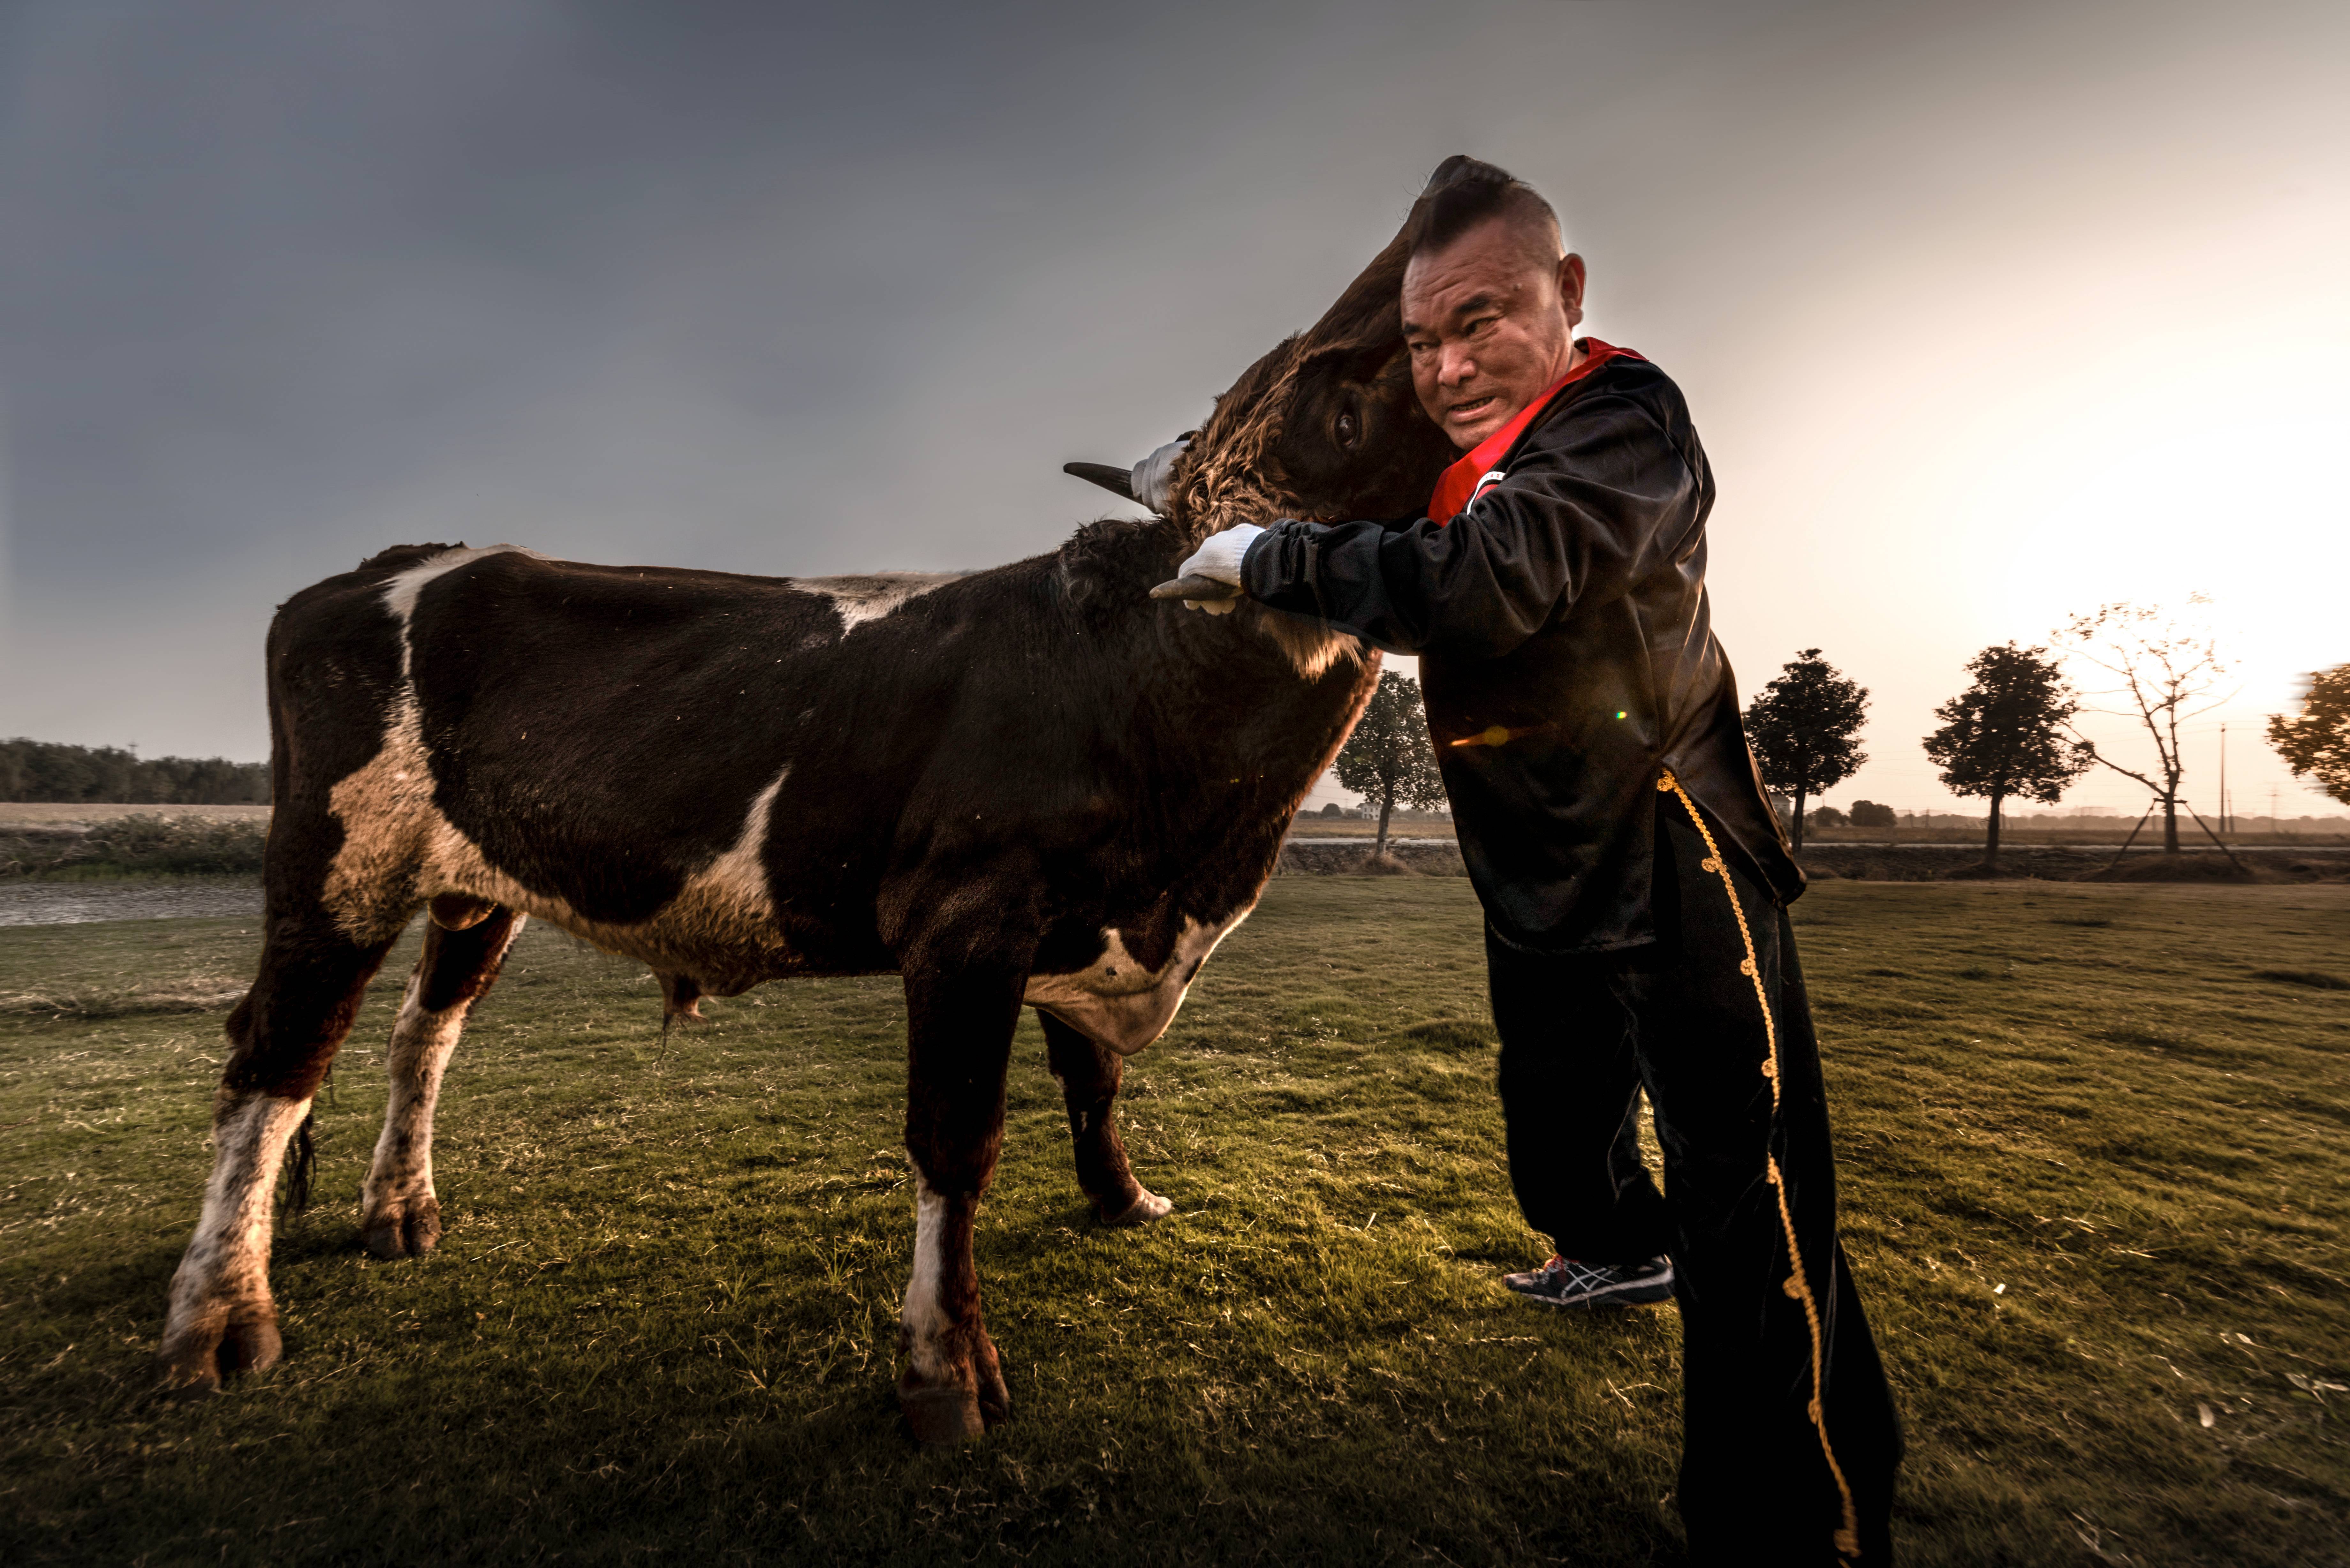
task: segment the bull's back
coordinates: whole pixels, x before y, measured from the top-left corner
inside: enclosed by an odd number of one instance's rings
[[[875,714],[904,703],[881,688],[908,680],[901,659],[858,658],[859,629],[947,578],[795,580],[556,562],[519,551],[394,551],[290,600],[273,632],[273,689],[283,689],[284,751],[323,765],[296,769],[295,789],[324,805],[343,834],[325,894],[350,929],[403,922],[419,898],[457,890],[525,909],[651,962],[706,976],[717,990],[800,969],[876,966],[869,895],[919,734]]]

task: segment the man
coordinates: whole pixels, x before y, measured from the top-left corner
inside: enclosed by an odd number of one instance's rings
[[[1685,1450],[1679,1500],[1693,1547],[1705,1562],[1879,1563],[1890,1560],[1887,1512],[1901,1442],[1889,1393],[1836,1239],[1832,1153],[1815,1043],[1784,907],[1804,887],[1742,736],[1735,679],[1709,626],[1703,532],[1715,485],[1680,393],[1665,373],[1633,352],[1575,336],[1586,274],[1544,200],[1499,168],[1457,158],[1441,167],[1414,212],[1401,310],[1419,400],[1465,456],[1442,477],[1424,519],[1238,527],[1210,538],[1181,571],[1419,656],[1428,714],[1469,871],[1483,906],[1510,1170],[1527,1222],[1554,1238],[1556,1256],[1504,1283],[1532,1303],[1570,1309],[1679,1298],[1685,1345]],[[1665,1156],[1661,1194],[1639,1158],[1635,1113],[1645,1085]]]

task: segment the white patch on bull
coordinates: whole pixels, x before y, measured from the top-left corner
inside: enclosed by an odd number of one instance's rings
[[[393,706],[383,747],[369,763],[332,786],[328,806],[344,826],[345,839],[327,874],[321,899],[342,929],[357,942],[382,941],[399,934],[421,903],[444,892],[472,896],[549,921],[609,952],[638,958],[656,970],[691,975],[712,993],[728,994],[790,971],[792,958],[777,927],[760,858],[773,804],[787,774],[787,768],[750,804],[735,844],[687,880],[677,895],[645,921],[623,925],[589,919],[558,897],[532,890],[491,863],[479,846],[439,812],[414,692],[406,690]]]
[[[910,599],[956,579],[961,574],[905,572],[790,579],[793,587],[829,597],[840,619],[844,636],[861,623],[889,616]]]
[[[1050,1012],[1097,1043],[1123,1055],[1137,1053],[1163,1034],[1180,1005],[1191,981],[1222,939],[1251,913],[1252,904],[1211,926],[1188,916],[1170,958],[1157,970],[1147,969],[1128,952],[1120,930],[1105,927],[1103,952],[1086,968],[1070,973],[1031,975],[1024,992],[1024,1002]]]
[[[439,891],[471,891],[455,886],[425,888],[420,861],[436,826],[446,827],[433,802],[433,783],[421,735],[421,715],[412,691],[405,690],[394,700],[383,747],[370,763],[338,782],[329,792],[329,811],[338,818],[346,835],[325,879],[321,899],[348,937],[367,944],[398,934],[421,901]]]
[[[256,1091],[222,1091],[224,1104],[214,1123],[214,1158],[201,1218],[170,1287],[165,1342],[166,1356],[192,1335],[214,1343],[231,1320],[268,1323],[275,1315],[266,1282],[275,1189],[287,1143],[310,1109],[310,1099],[288,1100]]]
[[[480,547],[458,547],[446,550],[389,577],[381,587],[385,605],[400,624],[403,680],[410,673],[409,633],[414,608],[422,589],[433,580],[473,561],[498,554],[516,553],[545,560],[537,552],[508,544]]]
[[[432,1179],[432,1147],[437,1097],[448,1060],[457,1044],[472,1004],[472,996],[439,1012],[427,1011],[422,1003],[424,976],[421,966],[410,980],[391,1035],[388,1062],[389,1087],[386,1118],[362,1191],[363,1228],[372,1229],[380,1220],[397,1223],[416,1206],[438,1199]],[[494,965],[523,928],[516,919],[499,954],[487,961]]]
[[[736,843],[697,876],[680,901],[700,888],[703,899],[714,908],[723,907],[741,920],[773,923],[776,914],[763,857],[773,804],[790,774],[788,763],[752,803]]]
[[[944,1251],[948,1205],[944,1196],[933,1190],[918,1168],[916,1174],[916,1235],[913,1264],[901,1311],[901,1338],[915,1373],[921,1379],[936,1384],[952,1375],[939,1343],[949,1324],[942,1298],[945,1263]]]

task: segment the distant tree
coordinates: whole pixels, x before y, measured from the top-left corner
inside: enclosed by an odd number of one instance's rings
[[[1328,802],[1325,805],[1318,814],[1323,818],[1338,818],[1344,815],[1344,808],[1337,802]]]
[[[17,802],[171,804],[266,803],[270,798],[267,764],[231,763],[223,759],[160,758],[142,762],[131,750],[39,742],[20,737],[0,741],[0,800]]]
[[[1393,670],[1384,672],[1364,714],[1336,760],[1335,771],[1341,786],[1364,795],[1366,806],[1376,805],[1379,820],[1374,855],[1383,855],[1391,815],[1398,803],[1424,807],[1441,804],[1445,798],[1417,682]]]
[[[1814,810],[1809,816],[1809,826],[1814,828],[1841,828],[1847,826],[1848,818],[1845,813],[1832,806],[1823,806]]]
[[[1985,865],[1997,866],[2004,801],[2012,796],[2054,805],[2071,783],[2091,765],[2091,754],[2064,732],[2078,706],[2056,663],[2040,647],[2022,648],[2012,642],[1984,649],[1967,665],[1974,684],[1935,710],[1943,725],[1922,742],[1929,759],[1942,768],[1941,781],[1956,795],[1989,800]]]
[[[1856,741],[1867,707],[1867,692],[1825,662],[1817,648],[1803,650],[1772,680],[1744,715],[1746,732],[1766,786],[1793,796],[1794,847],[1802,848],[1804,800],[1848,779],[1866,760]]]
[[[2350,662],[2308,676],[2299,718],[2269,717],[2267,737],[2296,778],[2312,775],[2328,796],[2350,804]]]
[[[2100,751],[2068,721],[2067,726],[2093,761],[2149,787],[2164,810],[2166,853],[2178,853],[2179,784],[2185,773],[2179,728],[2184,722],[2223,704],[2225,696],[2205,701],[2230,668],[2218,654],[2215,640],[2157,607],[2116,601],[2074,618],[2054,635],[2072,652],[2118,679],[2121,684],[2101,694],[2125,705],[2102,711],[2136,718],[2146,730],[2157,754],[2151,773],[2124,767]],[[2199,593],[2189,599],[2193,606],[2210,602]]]
[[[1897,815],[1893,807],[1862,799],[1856,800],[1850,813],[1851,824],[1856,827],[1881,827],[1890,829],[1898,826]]]

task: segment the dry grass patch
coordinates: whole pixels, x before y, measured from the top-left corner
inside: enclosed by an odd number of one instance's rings
[[[0,1014],[43,1019],[94,1021],[154,1013],[227,1012],[243,997],[250,982],[221,976],[200,975],[140,983],[129,987],[70,991],[47,990],[0,992]]]

